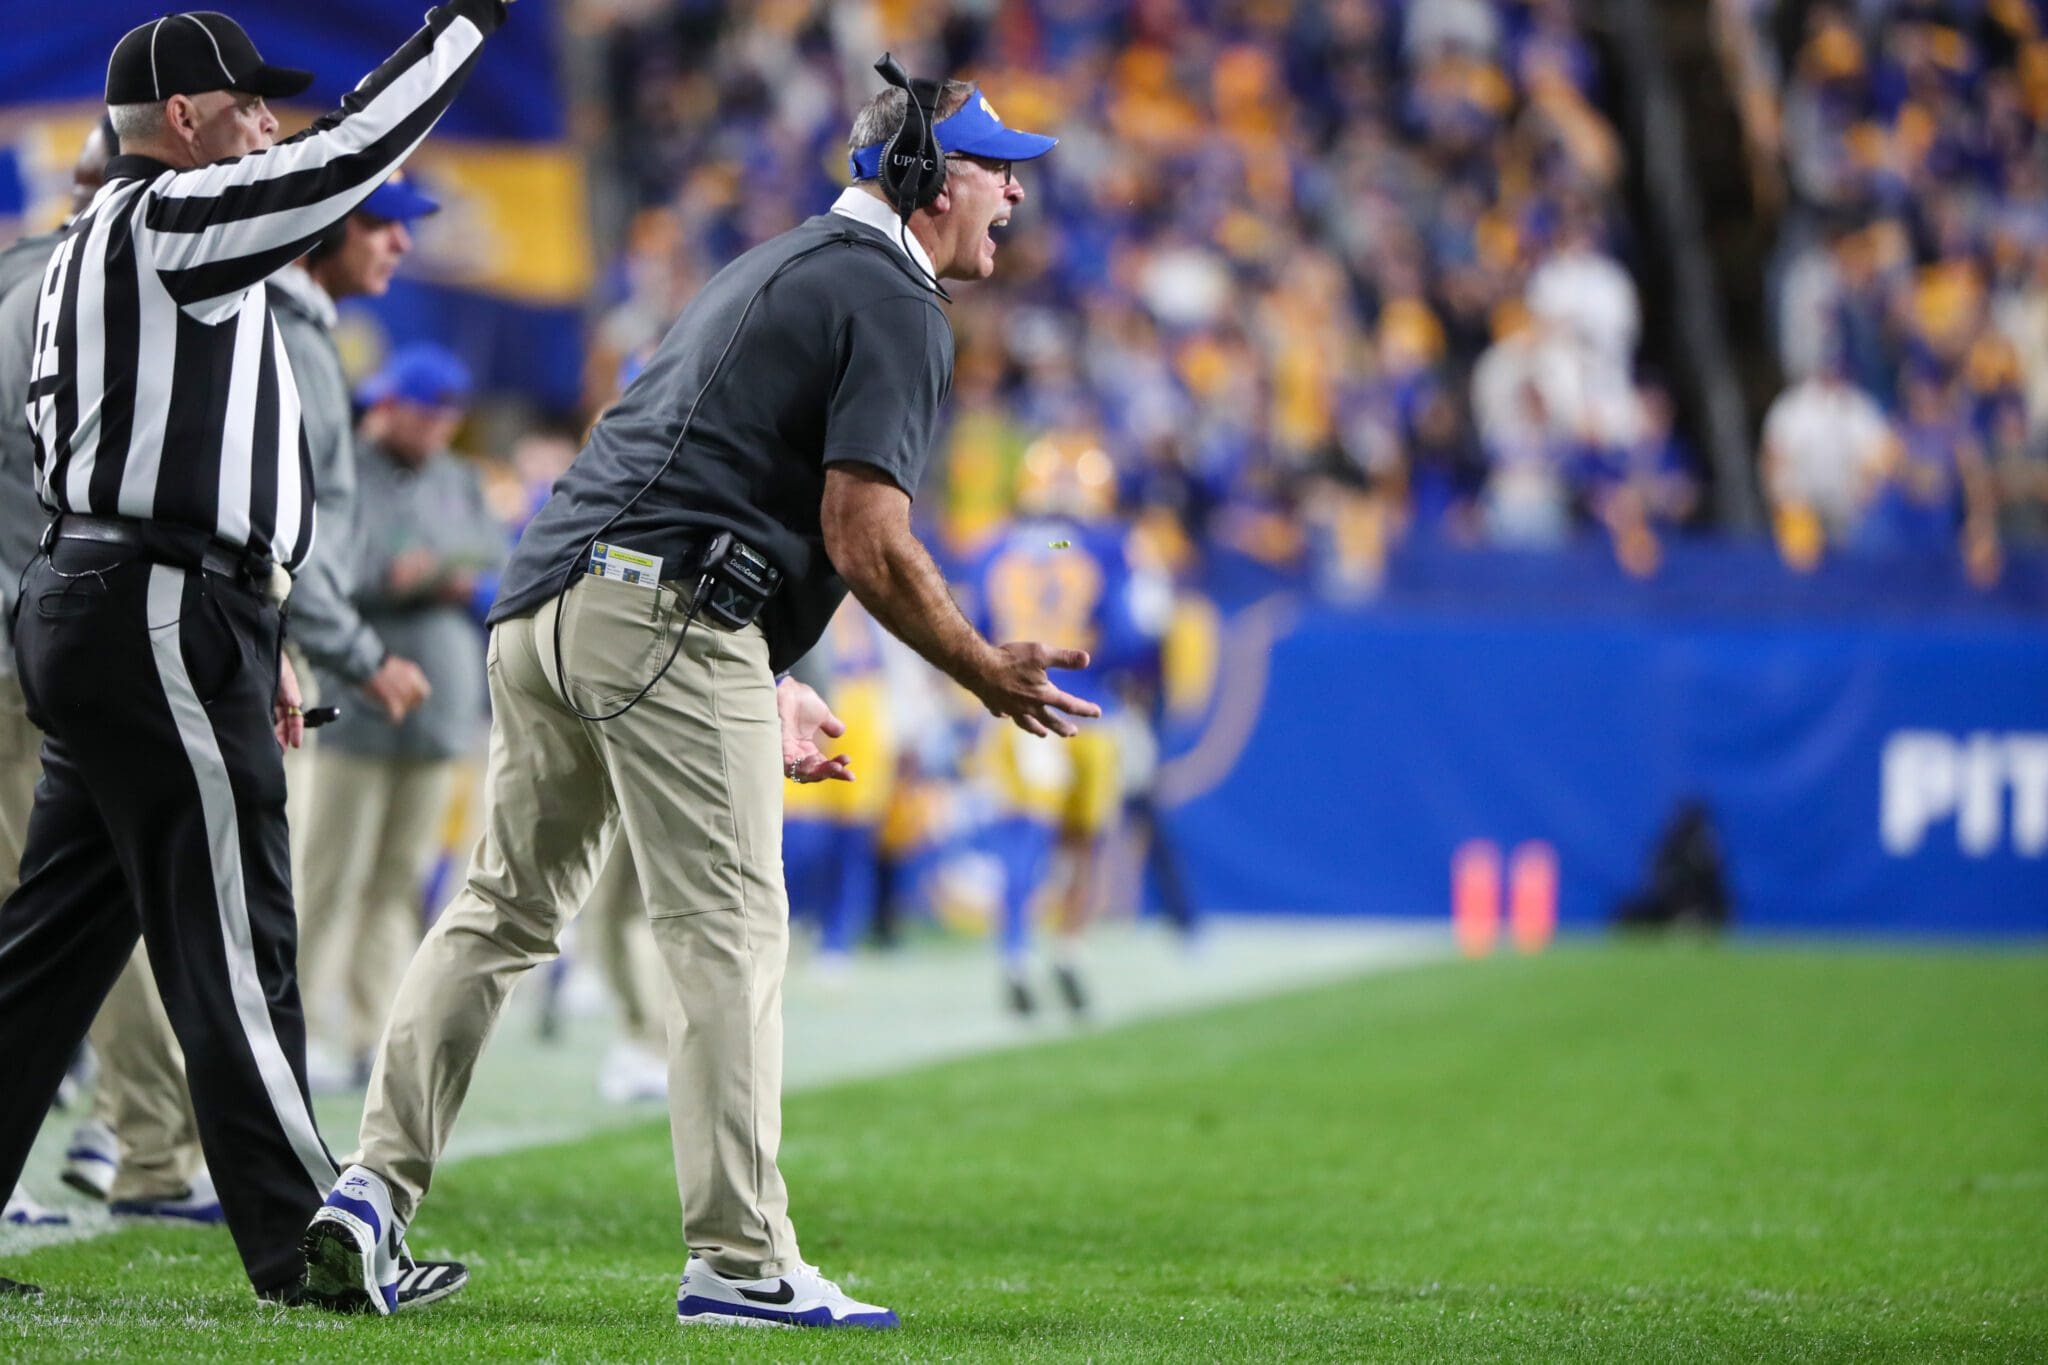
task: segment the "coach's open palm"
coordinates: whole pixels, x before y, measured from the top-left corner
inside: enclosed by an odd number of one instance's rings
[[[1008,719],[1027,732],[1040,737],[1055,734],[1068,738],[1078,733],[1078,727],[1065,717],[1099,718],[1100,706],[1064,692],[1049,680],[1049,670],[1086,668],[1091,659],[1085,650],[1056,649],[1033,641],[1007,643],[996,647],[997,661],[974,691],[991,713]]]
[[[817,741],[821,738],[834,739],[845,734],[845,727],[814,689],[793,679],[785,679],[777,686],[777,705],[781,726],[782,748],[785,775],[804,783],[829,780],[854,781],[849,758],[844,754],[827,757]]]

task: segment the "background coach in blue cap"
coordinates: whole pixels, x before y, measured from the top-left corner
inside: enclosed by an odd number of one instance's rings
[[[684,1024],[670,1033],[671,1123],[689,1256],[676,1303],[682,1323],[890,1327],[894,1313],[850,1298],[801,1257],[779,1166],[783,978],[789,933],[781,856],[782,782],[849,777],[846,762],[820,754],[816,738],[841,732],[809,688],[774,677],[813,646],[850,585],[876,618],[1003,715],[1036,734],[1074,732],[1067,716],[1099,713],[1049,682],[1046,669],[1084,666],[1084,653],[983,641],[956,607],[908,517],[952,376],[953,347],[939,280],[980,280],[995,268],[997,231],[1026,197],[1010,163],[1044,154],[1054,139],[1005,129],[985,99],[963,84],[888,90],[860,112],[851,139],[857,184],[825,212],[732,261],[690,303],[522,536],[491,614],[492,727],[479,844],[462,890],[437,921],[405,975],[373,1069],[360,1151],[312,1229],[377,1270],[358,1207],[403,1227],[427,1188],[498,1012],[521,972],[552,957],[609,844],[623,839]],[[913,84],[885,58],[892,84]]]
[[[338,303],[352,297],[382,297],[413,244],[413,226],[441,206],[401,173],[377,188],[358,209],[328,231],[302,260],[273,278],[280,330],[299,386],[322,541],[295,580],[291,604],[293,640],[320,673],[360,690],[365,698],[394,724],[425,699],[429,686],[411,660],[392,654],[351,605],[350,568],[354,535],[355,472],[351,429],[353,413],[348,385],[333,335]],[[350,698],[331,696],[325,700],[349,706]]]
[[[382,297],[414,243],[413,226],[441,207],[401,171],[380,185],[357,210],[328,230],[301,260],[279,272],[271,281],[279,330],[298,385],[321,534],[311,556],[293,580],[289,639],[307,707],[321,701],[342,706],[345,717],[365,708],[396,725],[432,692],[426,674],[411,657],[392,649],[354,605],[358,482],[350,385],[334,338],[338,304],[351,297]],[[312,907],[300,896],[302,994],[308,1015],[308,1080],[316,1094],[346,1089],[354,1078],[346,1058],[322,1043],[319,1013],[333,986],[307,947],[319,930],[308,922]],[[295,887],[306,888],[309,862],[320,842],[311,825],[312,752],[320,743],[310,731],[306,746],[285,756]]]
[[[357,494],[350,580],[365,625],[400,655],[416,661],[433,687],[425,702],[397,720],[367,708],[349,709],[323,733],[310,765],[311,785],[300,885],[300,959],[309,1031],[354,1076],[364,1078],[401,973],[422,935],[419,888],[438,847],[457,760],[476,751],[486,692],[480,599],[487,606],[508,547],[501,525],[488,511],[477,466],[448,448],[471,397],[470,372],[454,354],[433,343],[412,343],[400,348],[360,395],[366,406],[355,445]],[[337,695],[346,684],[322,672],[322,686]]]

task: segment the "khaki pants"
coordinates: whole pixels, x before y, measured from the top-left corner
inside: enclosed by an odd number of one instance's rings
[[[556,690],[554,628],[561,613],[563,668],[574,703],[587,713],[613,710],[657,673],[681,628],[680,594],[583,577],[563,599],[494,628],[488,658],[493,714],[481,838],[463,889],[434,925],[404,977],[372,1074],[358,1160],[388,1180],[398,1217],[409,1220],[426,1189],[503,1001],[523,971],[554,956],[563,926],[591,891],[601,855],[615,827],[627,842],[656,944],[681,1004],[682,1021],[669,1047],[672,1132],[686,1243],[722,1274],[750,1279],[784,1274],[799,1262],[778,1165],[782,1068],[781,990],[789,935],[780,855],[782,783],[778,720],[765,640],[756,627],[735,634],[695,625],[666,677],[628,714],[601,724],[577,719]]]
[[[365,757],[327,745],[312,759],[306,837],[300,841],[305,871],[300,904],[299,965],[309,1034],[346,1048],[349,1057],[367,1056],[381,1035],[396,983],[422,934],[420,887],[438,845],[455,766],[453,760]]]
[[[89,1035],[99,1061],[93,1117],[113,1131],[122,1160],[109,1196],[111,1200],[161,1200],[183,1196],[202,1161],[182,1057],[161,1002],[141,942],[103,1004]],[[28,719],[18,679],[11,672],[0,676],[0,901],[16,888],[35,787],[41,773],[41,734]]]
[[[596,963],[611,990],[620,1015],[621,1033],[639,1045],[657,1053],[666,1051],[671,1018],[679,1019],[677,1003],[646,915],[627,839],[615,836],[582,914],[578,944],[588,943]]]

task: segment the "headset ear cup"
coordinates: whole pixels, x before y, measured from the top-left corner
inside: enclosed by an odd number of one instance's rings
[[[914,105],[919,127],[921,164],[919,168],[917,207],[928,207],[944,189],[947,173],[943,152],[937,143],[935,127],[942,88],[937,81],[920,78],[912,80],[908,93]],[[904,127],[909,127],[910,120],[907,116]]]
[[[883,150],[877,174],[884,192],[899,216],[907,219],[910,213],[930,205],[945,188],[946,165],[934,131],[934,111],[939,89],[933,82],[918,80],[906,87],[905,116]]]
[[[902,215],[906,198],[905,191],[906,171],[897,161],[904,135],[904,128],[900,126],[885,145],[878,166],[878,178],[885,195],[893,207]]]

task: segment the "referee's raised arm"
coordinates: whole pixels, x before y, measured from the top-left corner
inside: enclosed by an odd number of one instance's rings
[[[325,118],[281,145],[266,100],[302,92],[311,74],[268,64],[235,20],[215,12],[176,14],[136,27],[118,42],[109,63],[105,98],[123,152],[109,163],[105,187],[75,220],[44,274],[38,307],[29,406],[39,493],[57,513],[133,519],[187,530],[296,570],[310,552],[315,531],[312,473],[304,457],[298,395],[262,283],[360,204],[422,140],[453,99],[488,34],[504,19],[504,0],[454,0],[429,11],[425,25]]]
[[[455,98],[488,35],[504,20],[504,0],[452,0],[429,11],[423,27],[343,99],[341,106],[289,140],[245,155],[152,179],[136,241],[181,306],[203,304],[265,279],[298,257],[328,228],[345,217],[411,154]],[[199,23],[193,16],[173,16],[132,32],[122,45],[143,49],[142,35],[166,29],[151,40],[159,43]],[[147,98],[149,90],[139,78],[130,91]]]

